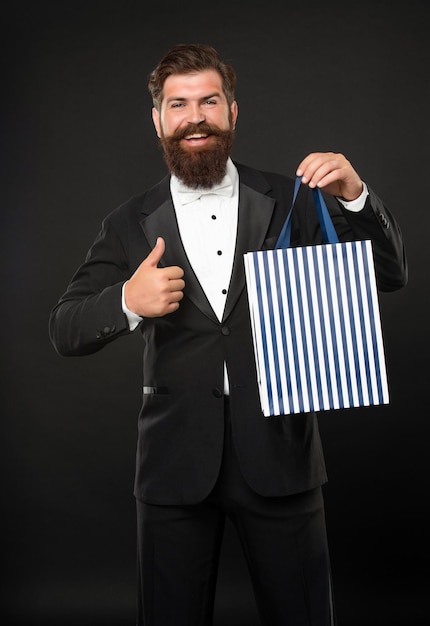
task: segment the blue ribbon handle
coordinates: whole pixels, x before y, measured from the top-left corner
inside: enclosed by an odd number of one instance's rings
[[[323,242],[329,244],[340,243],[325,202],[320,189],[315,187],[312,192],[319,222],[322,233]],[[301,183],[301,177],[296,177],[292,202],[291,207],[279,236],[274,249],[286,248],[290,248],[291,238],[291,231],[292,213],[297,196]]]

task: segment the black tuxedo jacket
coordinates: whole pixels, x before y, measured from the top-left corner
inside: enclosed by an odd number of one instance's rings
[[[121,305],[121,287],[152,249],[159,235],[165,239],[166,249],[162,262],[163,266],[178,265],[185,271],[184,297],[177,312],[163,317],[144,320],[139,326],[143,339],[143,401],[140,413],[135,485],[135,497],[147,502],[163,504],[187,504],[199,502],[209,493],[217,478],[222,456],[224,423],[223,382],[223,363],[227,364],[233,435],[243,475],[253,490],[265,496],[281,496],[313,488],[327,480],[316,415],[308,414],[264,418],[260,408],[244,272],[243,253],[250,251],[273,248],[291,204],[294,180],[280,175],[262,172],[237,164],[240,180],[238,232],[233,271],[222,322],[217,319],[189,263],[180,238],[167,177],[141,196],[133,198],[106,217],[100,233],[61,299],[50,314],[50,337],[60,355],[85,355],[99,350],[115,339],[130,332]],[[334,198],[326,198],[340,240],[372,239],[379,289],[394,290],[406,284],[407,271],[400,231],[394,219],[371,189],[365,208],[359,213],[346,212]],[[320,244],[321,236],[311,193],[302,186],[294,212],[292,245]]]

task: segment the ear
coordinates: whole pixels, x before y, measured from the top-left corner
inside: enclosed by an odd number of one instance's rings
[[[235,128],[238,115],[238,105],[236,101],[233,101],[230,108],[231,114],[232,124],[233,128]]]
[[[154,107],[152,109],[152,118],[157,134],[157,135],[160,139],[161,136],[161,130],[160,115],[158,110]]]

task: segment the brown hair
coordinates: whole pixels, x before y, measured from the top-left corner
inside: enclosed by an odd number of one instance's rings
[[[236,73],[232,66],[222,61],[217,51],[211,46],[200,44],[178,44],[167,52],[160,61],[157,66],[151,73],[149,79],[148,88],[153,100],[153,104],[157,110],[160,110],[163,97],[163,88],[165,80],[172,74],[184,74],[204,71],[207,70],[214,70],[218,72],[222,78],[223,90],[229,105],[231,105],[235,97]]]

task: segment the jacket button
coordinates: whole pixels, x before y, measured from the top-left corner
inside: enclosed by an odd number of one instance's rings
[[[224,394],[223,395],[223,391],[218,388],[214,388],[212,392],[214,396],[214,397],[218,398],[222,398]]]
[[[96,334],[97,339],[99,339],[103,337],[106,337],[111,334],[114,333],[116,328],[115,325],[110,326],[106,326]]]
[[[223,326],[221,329],[222,334],[225,336],[226,336],[230,335],[231,331],[229,327],[227,326]]]

